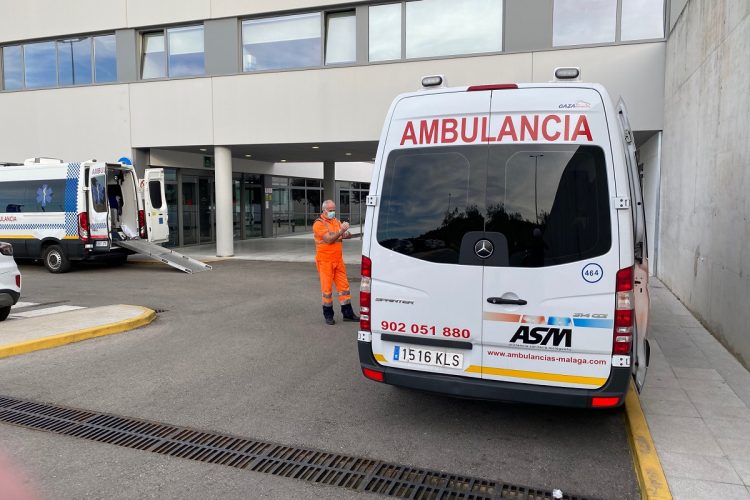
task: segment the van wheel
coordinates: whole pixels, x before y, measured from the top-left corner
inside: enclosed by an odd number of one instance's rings
[[[0,321],[4,321],[8,316],[9,315],[11,310],[11,306],[8,306],[0,308]]]
[[[44,265],[50,273],[64,273],[69,271],[71,267],[71,263],[60,246],[55,244],[48,246],[44,249],[43,256]]]

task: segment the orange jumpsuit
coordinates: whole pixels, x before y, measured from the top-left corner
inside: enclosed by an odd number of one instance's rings
[[[332,243],[327,243],[323,240],[323,236],[330,232],[338,233],[341,229],[341,223],[336,219],[328,219],[322,216],[313,223],[313,231],[316,244],[316,263],[320,280],[323,306],[331,307],[333,303],[333,283],[335,282],[339,297],[339,302],[341,306],[351,303],[351,293],[343,257],[343,246],[340,239]]]

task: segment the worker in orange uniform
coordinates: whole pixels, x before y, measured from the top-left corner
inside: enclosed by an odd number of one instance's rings
[[[343,247],[342,240],[351,238],[349,223],[336,220],[335,204],[331,199],[323,202],[321,216],[313,223],[313,229],[316,246],[316,263],[320,280],[322,296],[323,314],[327,325],[335,325],[333,306],[333,283],[335,282],[339,297],[339,301],[344,321],[359,321],[359,317],[354,313],[351,303],[351,293],[343,258]]]

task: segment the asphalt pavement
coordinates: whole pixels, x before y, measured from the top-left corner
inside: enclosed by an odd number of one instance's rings
[[[40,304],[62,301],[89,308],[114,304],[134,304],[158,311],[156,321],[135,331],[0,360],[0,395],[74,407],[398,463],[601,498],[639,498],[639,494],[622,413],[585,411],[463,400],[398,389],[367,380],[361,375],[356,350],[356,325],[347,322],[328,327],[322,322],[317,277],[313,264],[232,260],[212,263],[213,271],[188,276],[165,266],[131,265],[116,267],[85,265],[69,274],[51,275],[39,265],[21,264],[24,281],[23,300]],[[315,486],[292,480],[178,459],[0,424],[0,447],[27,471],[46,498],[218,497],[237,498],[368,497],[347,490]],[[358,266],[349,266],[349,277],[358,276]]]

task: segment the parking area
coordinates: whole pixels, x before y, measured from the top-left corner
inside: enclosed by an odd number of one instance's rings
[[[329,328],[322,323],[316,271],[311,263],[232,261],[214,262],[214,271],[188,276],[160,266],[128,265],[123,267],[87,266],[67,275],[51,276],[39,265],[21,265],[25,280],[23,301],[41,304],[60,300],[84,307],[129,303],[158,310],[157,319],[150,325],[131,332],[1,360],[2,395],[177,425],[437,470],[601,498],[639,498],[639,493],[622,413],[585,411],[451,399],[377,384],[361,376],[356,351],[356,325],[339,323]],[[188,497],[246,497],[253,487],[271,497],[336,496],[357,495],[351,491],[314,486],[276,477],[179,460],[0,424],[0,439],[13,459],[26,467],[40,489],[57,497],[124,497],[136,472],[145,479],[137,488],[139,496],[162,495]],[[193,488],[196,473],[203,475],[203,486]],[[349,275],[356,278],[359,268],[350,265]]]

